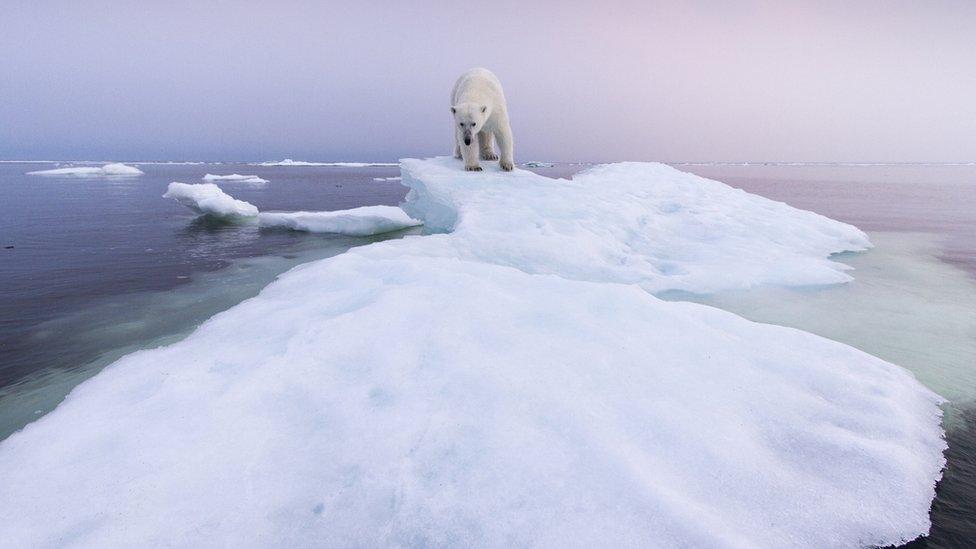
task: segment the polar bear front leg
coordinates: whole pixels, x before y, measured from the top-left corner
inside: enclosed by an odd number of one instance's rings
[[[460,144],[459,140],[456,137],[455,141],[454,154],[454,158],[458,159],[462,159]]]
[[[465,145],[462,136],[458,135],[457,140],[466,171],[483,171],[478,162],[479,146],[477,135],[472,139],[470,145]]]
[[[500,151],[500,167],[506,171],[511,171],[514,167],[514,150],[511,129],[506,119],[503,123],[498,125],[495,131],[495,138],[498,144]]]
[[[480,155],[480,159],[490,161],[498,159],[498,156],[493,152],[492,141],[493,135],[485,130],[478,132],[478,136]]]

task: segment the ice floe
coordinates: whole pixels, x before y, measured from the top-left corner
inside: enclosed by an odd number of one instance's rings
[[[250,203],[235,199],[222,191],[217,185],[212,183],[194,184],[189,184],[172,181],[163,197],[176,200],[185,206],[200,214],[218,217],[253,217],[258,215],[258,208]]]
[[[554,167],[553,163],[544,162],[536,161],[530,161],[523,164],[524,167],[533,168]]]
[[[394,167],[398,165],[397,163],[369,162],[316,162],[298,161],[290,159],[285,159],[281,161],[271,161],[259,163],[253,165],[266,166],[320,166],[343,167]]]
[[[145,173],[138,168],[121,163],[110,163],[100,167],[88,166],[79,166],[27,172],[27,175],[53,176],[62,177],[129,177],[142,175]]]
[[[408,216],[401,208],[390,206],[369,206],[337,211],[297,212],[259,212],[258,208],[250,203],[233,198],[213,183],[191,184],[172,182],[163,197],[174,199],[199,214],[231,220],[255,220],[263,227],[277,227],[306,232],[343,234],[349,236],[369,236],[421,225],[421,222]]]
[[[835,252],[867,250],[871,242],[858,228],[659,164],[623,163],[592,167],[570,180],[547,178],[521,169],[506,175],[489,163],[485,172],[459,175],[454,158],[441,158],[424,161],[407,159],[402,162],[403,183],[411,188],[403,208],[414,217],[423,220],[428,230],[451,231],[451,238],[426,240],[424,246],[443,248],[434,252],[512,266],[533,273],[549,273],[575,279],[639,284],[651,292],[678,290],[702,293],[764,285],[791,286],[838,283],[850,280],[846,265],[828,259]]]
[[[230,182],[254,184],[264,184],[270,182],[256,175],[243,175],[239,174],[217,175],[207,173],[202,179],[209,182]]]
[[[421,222],[410,217],[400,207],[388,206],[367,206],[347,210],[308,212],[261,212],[258,216],[259,225],[266,227],[282,227],[294,230],[321,233],[333,233],[351,236],[368,236],[421,225]]]
[[[927,531],[929,505],[943,464],[940,399],[901,368],[839,343],[790,328],[758,324],[704,305],[663,301],[643,290],[844,282],[848,276],[827,258],[833,251],[864,248],[869,242],[855,228],[658,165],[630,164],[597,167],[569,181],[549,180],[524,171],[469,173],[454,159],[402,162],[408,212],[446,233],[386,241],[295,268],[248,301],[213,317],[180,343],[128,355],[80,386],[56,410],[0,443],[0,538],[12,546],[84,545],[253,546],[533,546],[866,547],[904,542]],[[658,267],[665,258],[687,272],[679,285]]]
[[[128,356],[75,390],[58,409],[0,445],[0,531],[12,546],[56,545],[68,535],[84,546],[165,545],[385,545],[702,546],[828,547],[894,543],[926,531],[928,506],[942,462],[937,399],[903,370],[851,348],[792,329],[750,323],[731,314],[699,305],[663,302],[632,286],[578,282],[475,262],[405,256],[380,259],[354,253],[297,268],[248,301],[214,318],[181,343]]]
[[[375,177],[374,176],[373,181],[399,181],[403,179],[399,176],[393,176],[391,177]]]

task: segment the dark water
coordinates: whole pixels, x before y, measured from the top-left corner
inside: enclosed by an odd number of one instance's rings
[[[398,175],[398,168],[262,167],[236,164],[180,165],[139,165],[147,175],[124,180],[28,177],[24,172],[53,166],[0,163],[0,340],[0,439],[54,407],[71,388],[126,352],[176,341],[210,316],[256,294],[277,275],[295,265],[377,240],[260,229],[254,226],[218,224],[198,219],[174,202],[160,197],[169,181],[198,182],[203,174],[255,174],[271,181],[265,186],[221,182],[224,190],[265,210],[334,210],[374,204],[396,205],[406,192],[398,181],[373,181]],[[924,233],[936,237],[938,260],[976,277],[976,167],[888,166],[857,167],[803,166],[684,166],[677,167],[877,232]],[[931,535],[907,545],[914,548],[976,547],[976,408],[966,398],[952,404],[962,411],[948,432],[948,466],[933,503]],[[875,279],[888,277],[892,291],[910,294],[919,289],[885,271],[912,267],[896,263],[878,263],[870,251],[863,259]],[[548,176],[567,177],[586,166],[564,165],[533,170]],[[969,286],[954,283],[947,296],[971,291]],[[935,286],[953,278],[934,279]],[[877,338],[886,335],[879,325]]]

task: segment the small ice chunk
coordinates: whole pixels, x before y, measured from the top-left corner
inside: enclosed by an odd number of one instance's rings
[[[218,175],[207,173],[202,179],[206,181],[213,182],[218,181],[257,184],[264,184],[270,182],[256,175],[244,175],[238,174]]]
[[[420,221],[409,217],[401,208],[390,206],[369,206],[345,210],[310,212],[260,212],[253,204],[233,198],[213,183],[193,184],[172,182],[163,197],[175,199],[185,206],[200,214],[224,218],[252,218],[256,216],[261,227],[278,227],[307,232],[344,234],[350,236],[367,236],[422,225]]]
[[[524,167],[533,168],[543,168],[554,167],[553,163],[542,162],[536,161],[530,161],[523,164]]]
[[[258,217],[260,225],[264,227],[282,227],[294,230],[321,233],[334,233],[352,236],[366,236],[398,230],[423,224],[421,222],[410,217],[401,208],[390,206],[367,206],[348,210],[311,212],[261,212]]]
[[[62,177],[130,177],[142,175],[145,173],[138,168],[121,163],[110,163],[100,167],[83,166],[63,168],[27,172],[27,175],[34,175]]]
[[[212,183],[196,184],[189,184],[172,181],[163,197],[175,199],[183,205],[201,214],[217,217],[253,217],[258,215],[258,208],[247,202],[235,199],[222,191],[217,185]]]
[[[394,176],[392,177],[374,177],[373,180],[376,181],[400,181],[403,179],[399,176]]]
[[[104,175],[109,176],[135,176],[142,175],[145,173],[138,168],[121,163],[111,163],[103,166],[101,169]]]

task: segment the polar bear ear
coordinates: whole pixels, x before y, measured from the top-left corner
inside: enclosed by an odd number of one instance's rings
[[[481,107],[481,112],[484,113],[486,112],[487,108],[486,104]]]
[[[451,112],[454,114],[456,114],[456,107],[452,106],[451,108]]]

